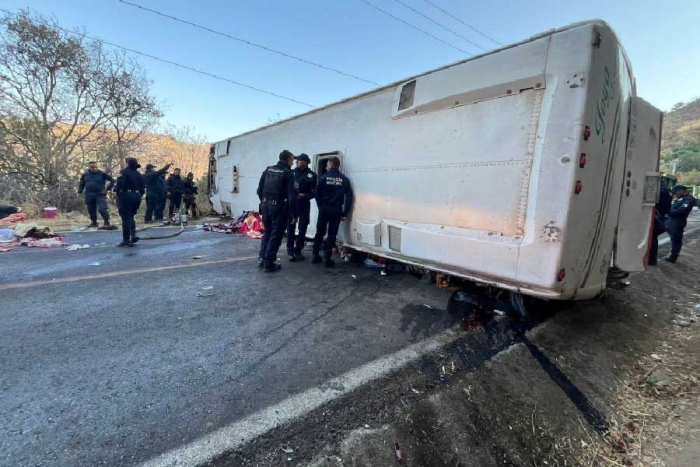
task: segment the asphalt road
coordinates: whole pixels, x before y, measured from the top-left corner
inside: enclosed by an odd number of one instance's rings
[[[242,236],[188,230],[177,238],[140,242],[136,248],[115,248],[120,232],[77,233],[66,236],[69,243],[91,244],[89,249],[75,251],[19,248],[0,257],[0,441],[0,465],[16,467],[45,465],[70,467],[104,465],[113,466],[137,465],[365,364],[444,331],[453,323],[445,310],[449,294],[406,274],[385,277],[360,265],[341,263],[332,271],[308,263],[292,264],[283,261],[283,271],[274,275],[262,274],[256,267],[258,241]],[[206,286],[214,287],[214,296],[200,298],[196,293]]]

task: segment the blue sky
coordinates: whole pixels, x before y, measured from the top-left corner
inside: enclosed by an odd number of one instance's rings
[[[358,0],[199,0],[129,0],[139,4],[383,84],[464,58],[464,54],[384,15]],[[446,10],[504,44],[516,42],[543,31],[585,19],[602,18],[615,28],[629,55],[637,79],[639,95],[666,111],[674,104],[700,95],[700,0],[668,0],[664,2],[640,0],[590,0],[582,2],[555,0],[493,0],[489,2],[470,0],[430,0]],[[15,11],[23,7],[54,17],[66,28],[84,27],[90,35],[319,106],[371,89],[372,85],[278,56],[125,5],[116,0],[3,0],[3,7]],[[301,113],[308,108],[142,57],[138,58],[153,81],[156,97],[165,104],[165,122],[179,126],[191,126],[211,141],[222,139],[261,126],[270,120]],[[367,0],[393,14],[469,52],[479,53],[475,47],[424,19],[393,0]],[[435,9],[423,0],[401,0],[489,50],[496,45]]]

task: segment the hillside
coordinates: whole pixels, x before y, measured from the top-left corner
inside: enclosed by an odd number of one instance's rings
[[[670,111],[664,115],[664,123],[662,143],[662,152],[677,147],[695,144],[700,144],[700,98],[698,98],[686,104],[678,104]]]
[[[662,141],[661,167],[662,171],[672,172],[675,166],[675,171],[680,177],[681,182],[688,185],[700,185],[700,97],[688,103],[678,104],[664,115],[664,121]]]

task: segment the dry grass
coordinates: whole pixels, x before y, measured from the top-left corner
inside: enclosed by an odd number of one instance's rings
[[[700,403],[700,334],[700,328],[697,324],[687,328],[677,328],[669,334],[668,340],[660,344],[656,353],[662,360],[656,360],[649,355],[642,358],[635,366],[633,375],[617,394],[613,406],[613,414],[610,418],[610,430],[602,443],[588,447],[589,466],[662,467],[666,465],[663,453],[670,452],[688,440],[689,435],[677,421],[677,413],[689,407],[697,407]]]

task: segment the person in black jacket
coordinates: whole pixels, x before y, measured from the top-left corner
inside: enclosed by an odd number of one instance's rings
[[[262,173],[257,190],[257,194],[260,200],[264,227],[264,231],[259,256],[259,267],[263,267],[265,272],[276,272],[282,267],[275,262],[290,215],[294,224],[297,216],[295,202],[297,198],[298,192],[295,186],[295,180],[291,168],[294,156],[290,151],[284,150],[279,155],[279,160],[277,164],[269,167]]]
[[[193,219],[197,217],[196,197],[198,193],[198,188],[194,180],[193,173],[189,172],[187,175],[186,180],[184,184],[184,195],[183,199],[185,204],[185,215],[191,210],[191,216]]]
[[[166,174],[162,174],[159,178],[164,195],[161,199],[160,204],[156,210],[154,217],[160,220],[163,219],[166,206],[167,196],[167,185]]]
[[[88,171],[81,175],[78,192],[80,194],[85,193],[85,200],[91,221],[90,227],[97,227],[97,213],[98,209],[106,227],[111,227],[109,220],[106,193],[112,190],[114,184],[114,180],[110,175],[98,170],[96,162],[92,161],[89,165]],[[109,183],[105,189],[105,182]]]
[[[336,244],[336,239],[340,222],[346,220],[352,208],[353,200],[353,194],[349,179],[339,171],[340,161],[336,156],[328,159],[328,172],[319,178],[316,194],[316,199],[319,211],[314,242],[312,263],[317,264],[323,262],[325,267],[332,267],[336,264],[332,259],[332,251]],[[328,234],[324,249],[325,261],[322,260],[319,254],[323,238],[327,231]]]
[[[672,263],[676,262],[681,250],[684,229],[687,223],[687,218],[695,205],[696,201],[694,197],[690,194],[687,187],[683,185],[677,185],[673,187],[672,193],[677,198],[673,203],[669,212],[665,225],[666,230],[670,237],[672,246],[671,253],[665,260]]]
[[[649,253],[648,265],[653,266],[657,266],[658,256],[658,236],[665,232],[665,228],[664,226],[667,215],[671,208],[672,198],[672,193],[667,189],[663,179],[660,185],[659,201],[656,203],[655,212],[651,242]]]
[[[163,221],[163,211],[160,207],[164,205],[166,193],[161,177],[166,174],[172,163],[165,166],[158,171],[154,170],[155,166],[152,164],[146,164],[146,173],[143,175],[146,189],[146,205],[147,205],[144,222],[148,223],[154,220],[159,221]]]
[[[132,247],[139,239],[136,235],[136,225],[134,217],[139,209],[142,197],[145,192],[145,186],[143,177],[137,170],[140,166],[135,158],[126,158],[127,167],[121,171],[120,175],[117,180],[116,188],[117,198],[117,205],[122,222],[122,230],[123,238],[122,242],[117,245],[121,247],[126,246]]]
[[[167,195],[170,200],[169,207],[169,218],[172,219],[175,210],[179,211],[181,206],[182,198],[184,191],[184,182],[181,176],[181,172],[179,168],[175,168],[173,174],[167,179]]]
[[[310,222],[310,212],[311,200],[314,200],[318,179],[317,174],[309,168],[310,159],[307,154],[303,153],[296,157],[296,167],[293,171],[297,188],[299,193],[296,202],[298,218],[298,235],[295,235],[296,225],[290,221],[287,230],[287,253],[289,260],[293,262],[303,260],[304,256],[301,253],[303,249],[306,236],[307,229]]]

